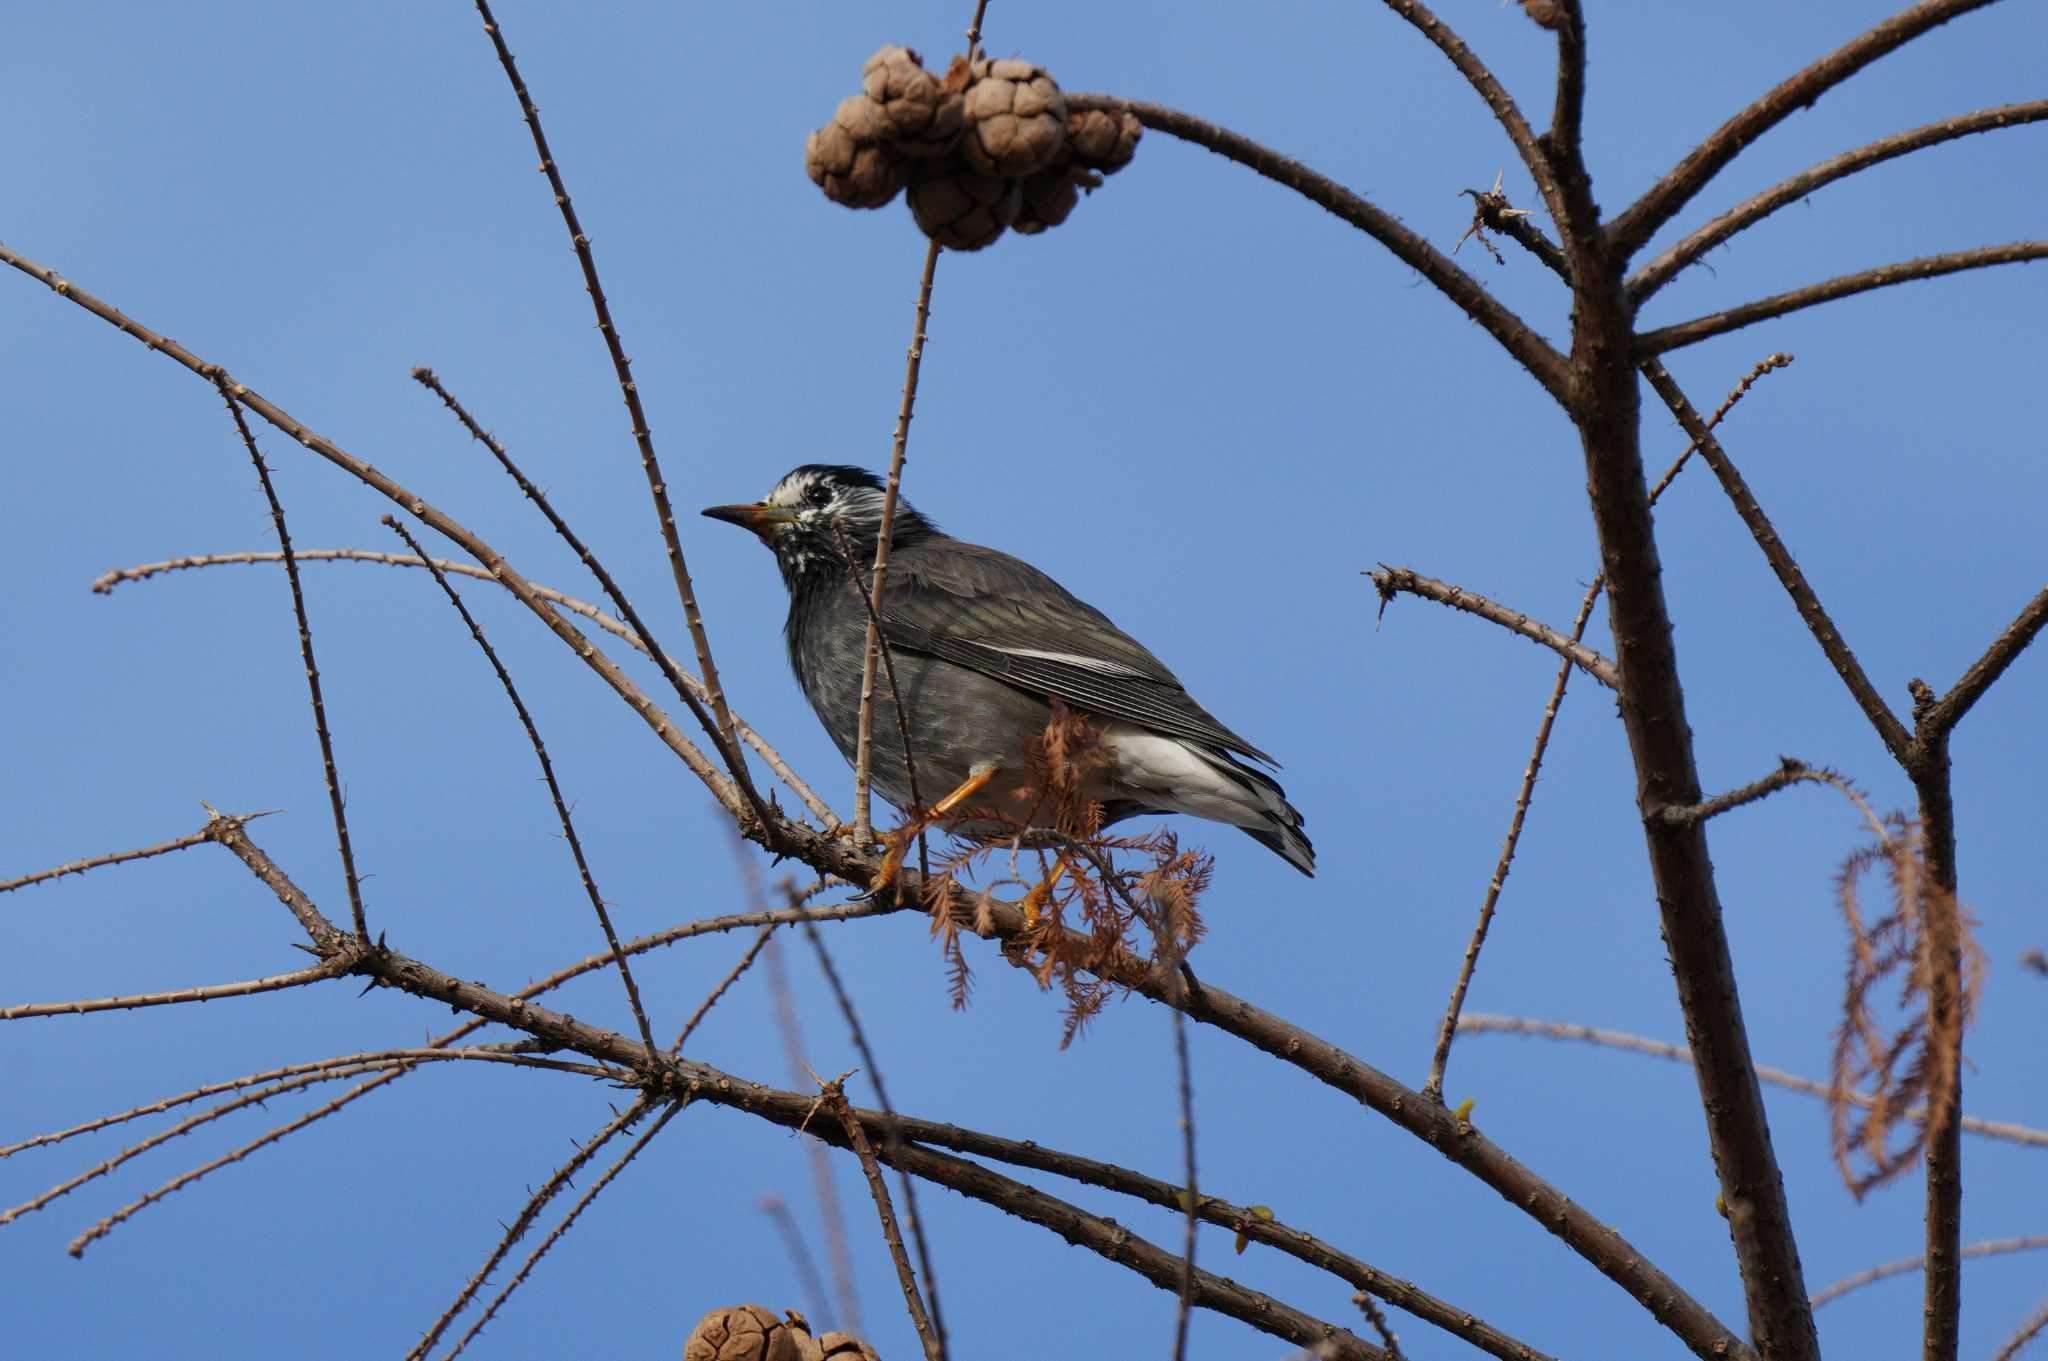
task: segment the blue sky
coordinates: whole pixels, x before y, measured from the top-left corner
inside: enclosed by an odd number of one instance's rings
[[[1596,565],[1575,434],[1483,333],[1362,235],[1236,167],[1160,136],[1057,231],[942,260],[906,486],[951,531],[1028,557],[1153,647],[1216,715],[1277,755],[1322,856],[1312,883],[1232,832],[1185,828],[1220,856],[1198,970],[1418,1084],[1554,670],[1550,656],[1467,617],[1403,600],[1376,626],[1367,567],[1404,562],[1565,625]],[[581,527],[672,647],[683,638],[622,409],[527,137],[474,15],[462,5],[21,4],[0,54],[0,115],[11,132],[0,238],[189,345],[473,525],[536,579],[592,595],[571,556],[407,373],[432,364]],[[679,507],[754,498],[796,462],[886,462],[922,246],[902,207],[854,214],[823,201],[801,173],[800,148],[885,40],[949,53],[964,5],[508,6],[501,12],[597,250]],[[235,567],[89,594],[109,567],[273,544],[266,512],[215,396],[202,384],[11,271],[0,287],[5,679],[0,877],[195,830],[200,806],[289,809],[255,833],[333,914],[344,906],[280,573]],[[451,1066],[422,1074],[150,1210],[72,1263],[62,1245],[101,1214],[299,1110],[289,1098],[161,1150],[0,1233],[10,1351],[25,1356],[395,1355],[441,1310],[533,1186],[610,1113],[577,1079]],[[1697,345],[1671,366],[1704,408],[1774,349],[1798,355],[1729,418],[1727,444],[1886,697],[1952,681],[2043,582],[2040,266],[1896,288]],[[599,946],[527,748],[472,645],[426,579],[361,565],[308,568],[310,604],[373,922],[406,952],[509,989]],[[1431,48],[1379,6],[1099,6],[992,6],[988,45],[1045,63],[1066,87],[1160,100],[1244,131],[1335,176],[1447,249],[1498,169],[1519,203],[1534,197],[1485,111]],[[1419,1144],[1223,1034],[1193,1035],[1203,1185],[1257,1203],[1559,1355],[1676,1355],[1676,1344],[1561,1245]],[[901,1108],[1177,1175],[1172,1062],[1164,1013],[1125,1003],[1063,1053],[1056,1005],[982,949],[972,1008],[956,1015],[922,924],[901,916],[832,933]],[[758,1197],[774,1192],[815,1223],[801,1148],[748,1118],[701,1107],[678,1118],[485,1335],[497,1355],[671,1354],[704,1308],[804,1301]],[[1682,1039],[1611,701],[1574,685],[1470,1006]],[[1448,1088],[1489,1135],[1621,1230],[1731,1324],[1743,1314],[1690,1076],[1651,1059],[1484,1036],[1460,1043]],[[1836,681],[1711,479],[1697,469],[1659,506],[1660,545],[1705,784],[1738,785],[1788,754],[1847,770],[1887,809],[1911,793]],[[10,1024],[0,1031],[1,1143],[248,1071],[437,1034],[435,1008],[339,986],[193,1007]],[[742,907],[736,852],[700,787],[514,603],[467,592],[535,708],[623,933]],[[0,901],[0,1003],[234,981],[298,967],[291,921],[225,855],[207,848]],[[1948,145],[1829,188],[1712,254],[1647,309],[1657,326],[1840,272],[2043,232],[2048,136],[2038,125]],[[2024,657],[1954,742],[1963,890],[1993,964],[1965,1090],[1972,1113],[2048,1127],[2047,984],[2015,963],[2048,935],[2038,896],[2045,659]],[[1593,4],[1587,141],[1598,200],[1615,212],[1741,103],[1890,8],[1749,4],[1706,8]],[[1804,789],[1714,823],[1711,838],[1757,1059],[1824,1076],[1845,958],[1830,876],[1861,835],[1845,803]],[[926,1196],[956,1355],[996,1358],[1167,1347],[1172,1298],[979,1204]],[[1677,230],[1820,158],[1927,120],[2039,95],[2045,12],[2015,3],[1952,23],[1771,132],[1716,181]],[[775,570],[746,535],[689,518],[684,541],[736,704],[843,808],[852,783],[786,673]],[[1769,1097],[1810,1285],[1919,1250],[1917,1184],[1852,1202],[1830,1168],[1818,1103]],[[262,430],[299,546],[392,548],[376,496]],[[1970,1139],[1965,1241],[2048,1230],[2042,1152]],[[1539,122],[1548,106],[1549,43],[1510,5],[1444,6]],[[1831,1354],[1898,1354],[1917,1344],[1919,1284],[1905,1277],[1821,1311]],[[712,1013],[696,1053],[741,1075],[788,1083],[761,975]],[[1963,1351],[1985,1355],[2041,1297],[2040,1256],[1969,1266]],[[852,1166],[840,1164],[869,1336],[888,1358],[916,1353]],[[1203,1263],[1352,1325],[1347,1288],[1205,1230]],[[648,959],[641,982],[670,1030],[745,945],[715,937]],[[1553,340],[1566,324],[1556,282],[1522,257],[1497,265],[1468,244],[1457,259]],[[0,1199],[14,1205],[122,1147],[110,1136],[0,1162]],[[791,950],[808,1056],[822,1073],[854,1065],[807,954]],[[1278,1357],[1280,1344],[1203,1315],[1193,1356]],[[1061,1188],[1159,1241],[1179,1241],[1171,1216]],[[627,1025],[613,979],[565,991],[576,1015]],[[1684,441],[1650,413],[1645,457],[1660,468]],[[1463,1348],[1400,1319],[1420,1354]]]

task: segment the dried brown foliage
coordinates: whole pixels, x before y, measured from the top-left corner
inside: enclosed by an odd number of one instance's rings
[[[1010,807],[978,806],[963,809],[954,821],[958,843],[935,861],[925,892],[933,927],[949,965],[954,1005],[964,1007],[972,979],[959,940],[961,926],[987,930],[986,913],[1001,889],[1023,889],[1035,913],[1029,929],[1006,946],[1006,955],[1048,989],[1058,986],[1067,1002],[1062,1048],[1069,1044],[1110,999],[1130,989],[1118,980],[1141,977],[1156,968],[1175,969],[1204,934],[1197,904],[1209,883],[1214,858],[1199,849],[1182,849],[1175,834],[1164,827],[1143,835],[1118,836],[1104,830],[1105,808],[1092,794],[1093,778],[1110,760],[1098,725],[1056,700],[1047,726],[1027,747],[1032,780],[1016,790]],[[971,874],[983,881],[970,891],[960,881]]]
[[[1960,1067],[1963,1035],[1974,1014],[1984,975],[1984,954],[1971,935],[1974,920],[1927,870],[1921,823],[1896,812],[1872,823],[1877,841],[1850,854],[1837,875],[1837,896],[1851,940],[1841,1024],[1834,1049],[1829,1098],[1834,1154],[1846,1186],[1857,1199],[1917,1164],[1925,1148],[1947,1129]],[[1859,885],[1872,873],[1882,874],[1888,911],[1867,924]],[[1960,960],[1956,1005],[1940,1009],[1931,1004],[1937,980],[1955,965]],[[1899,992],[1889,1025],[1873,995],[1886,980],[1897,980]],[[1869,1098],[1867,1105],[1851,1098],[1860,1090]]]

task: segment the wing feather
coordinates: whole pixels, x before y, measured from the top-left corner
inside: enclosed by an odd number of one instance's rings
[[[1274,765],[1273,759],[1220,723],[1189,696],[1171,670],[1105,616],[1026,563],[1001,552],[946,539],[941,552],[926,552],[922,543],[904,546],[891,561],[882,608],[883,627],[892,647],[905,648],[976,670],[1031,694],[1058,698],[1098,718],[1118,720],[1238,753]]]

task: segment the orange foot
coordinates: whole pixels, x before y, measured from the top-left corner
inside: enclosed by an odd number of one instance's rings
[[[970,774],[966,780],[928,809],[914,815],[900,827],[885,837],[885,851],[881,865],[869,885],[870,894],[880,893],[895,883],[906,855],[921,833],[942,820],[989,783],[1001,769],[992,765]]]

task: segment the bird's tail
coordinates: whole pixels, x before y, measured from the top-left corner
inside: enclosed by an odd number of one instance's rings
[[[1314,846],[1301,829],[1305,818],[1287,799],[1284,790],[1269,774],[1226,753],[1197,747],[1199,754],[1242,787],[1255,803],[1258,814],[1257,821],[1238,820],[1237,824],[1250,836],[1273,851],[1305,875],[1313,877],[1315,870]]]

